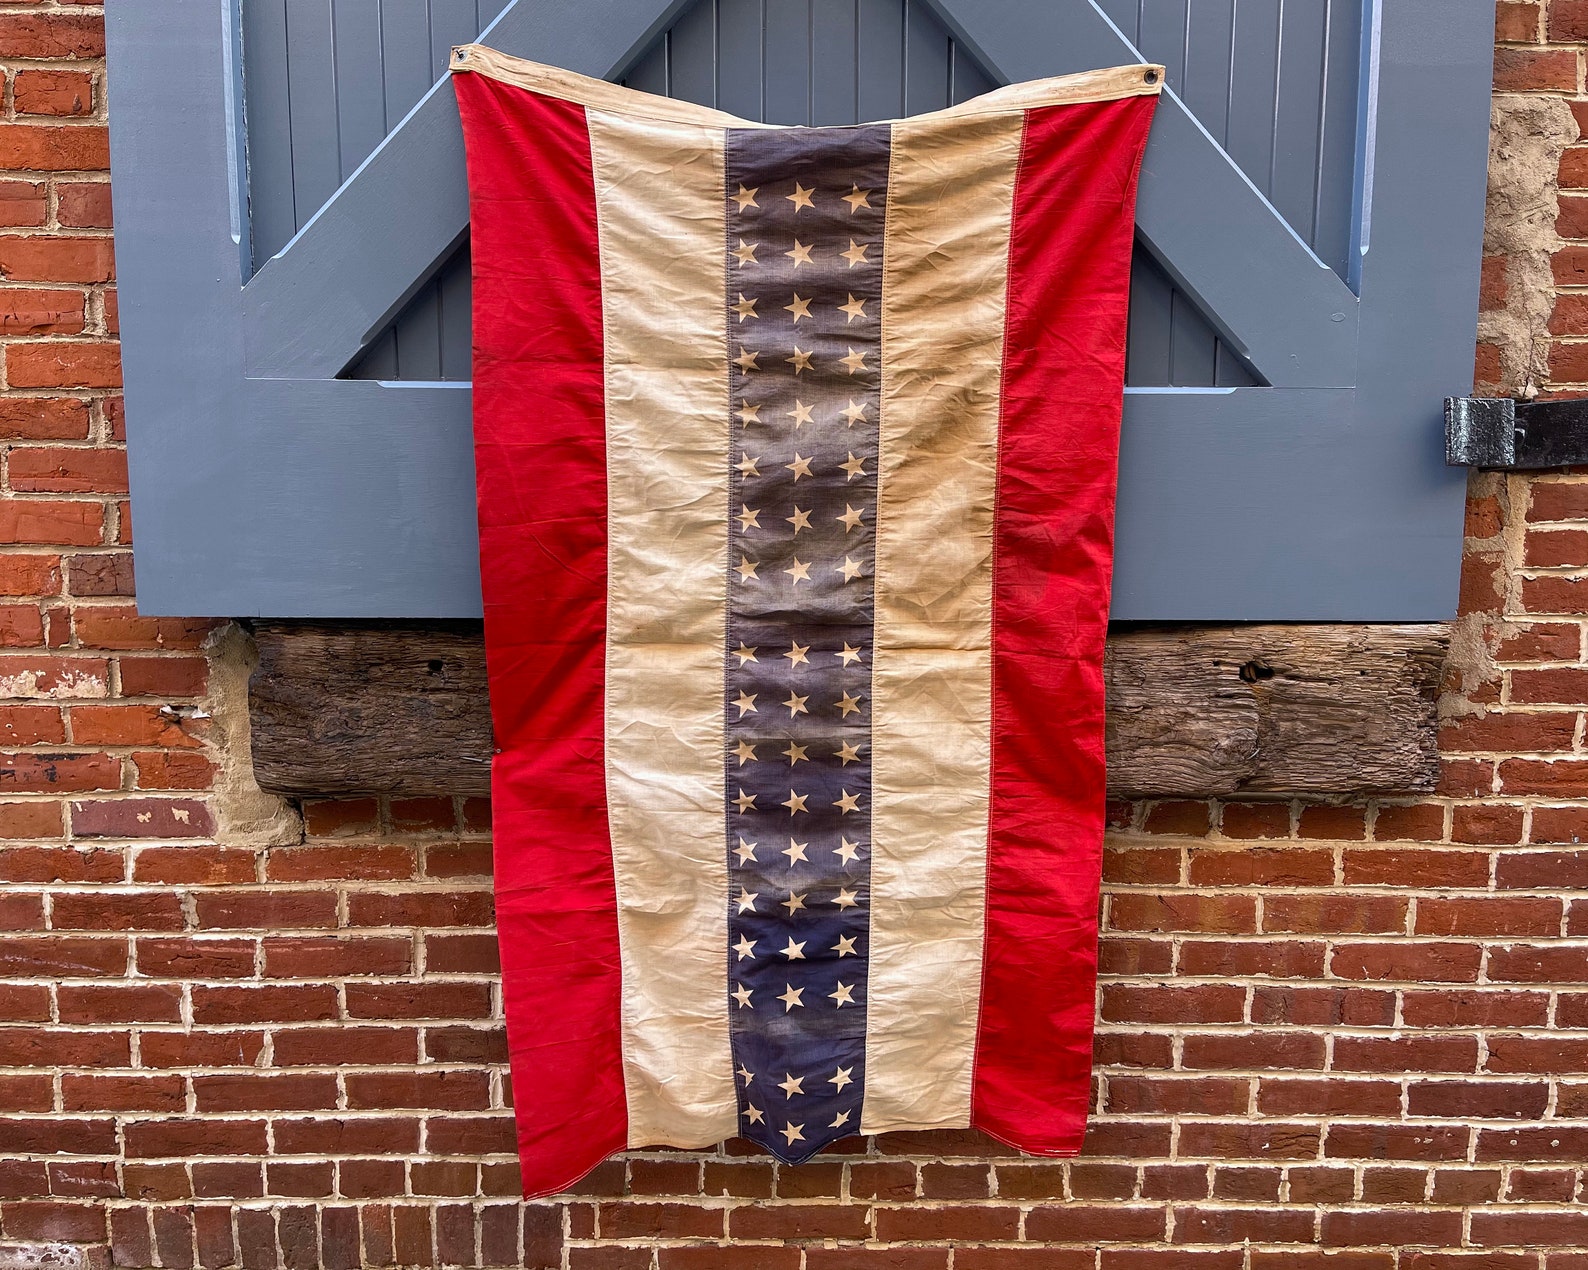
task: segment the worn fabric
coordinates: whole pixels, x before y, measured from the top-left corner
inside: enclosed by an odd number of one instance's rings
[[[1102,678],[1135,182],[1162,72],[1136,66],[1014,86],[928,116],[844,128],[771,128],[468,46],[452,59],[468,150],[474,272],[475,427],[488,664],[498,751],[492,777],[497,899],[513,1089],[526,1194],[551,1194],[625,1146],[704,1146],[738,1134],[793,1163],[853,1133],[974,1126],[1041,1155],[1074,1154],[1086,1123],[1104,791]]]

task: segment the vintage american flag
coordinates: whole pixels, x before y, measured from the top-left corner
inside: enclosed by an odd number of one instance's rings
[[[467,45],[452,62],[468,145],[474,281],[474,403],[488,664],[498,750],[493,773],[496,882],[513,1089],[526,1194],[553,1193],[626,1145],[704,1146],[739,1134],[792,1162],[854,1133],[974,1125],[1021,1149],[1059,1156],[1079,1149],[1088,1096],[1104,790],[1102,672],[1136,178],[1162,71],[1136,66],[1013,86],[934,114],[851,128],[771,128]]]

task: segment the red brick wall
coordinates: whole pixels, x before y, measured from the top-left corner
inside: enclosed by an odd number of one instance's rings
[[[488,808],[451,799],[311,804],[300,841],[262,847],[228,818],[207,624],[138,618],[131,601],[98,7],[0,0],[0,358],[0,1202],[0,1266],[224,1266],[485,1265],[935,1270],[1260,1270],[1328,1264],[1340,1270],[1586,1270],[1588,1225],[1588,849],[1588,753],[1581,734],[1588,695],[1588,474],[1474,479],[1465,587],[1439,796],[1358,806],[1194,802],[1119,806],[1108,861],[1094,1130],[1082,1160],[1027,1161],[970,1132],[890,1136],[791,1170],[743,1150],[638,1153],[605,1166],[563,1203],[517,1204],[490,912]],[[1495,213],[1479,378],[1498,387],[1575,387],[1588,383],[1588,245],[1554,240],[1554,162],[1560,163],[1559,232],[1588,240],[1588,145],[1550,154],[1541,283]],[[1588,120],[1583,81],[1588,2],[1501,3],[1498,85],[1509,101]],[[1513,348],[1501,320],[1524,300],[1550,316],[1534,347]]]

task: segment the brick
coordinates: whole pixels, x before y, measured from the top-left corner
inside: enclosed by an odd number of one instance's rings
[[[195,748],[202,744],[203,728],[173,714],[168,707],[134,703],[111,705],[77,706],[69,711],[74,743],[87,746],[145,746],[171,748]]]
[[[53,283],[102,284],[114,278],[114,255],[111,239],[104,237],[55,237],[40,235],[24,237],[0,237],[0,277],[10,282],[49,282]],[[0,157],[6,153],[8,133],[17,130],[0,124]],[[79,132],[83,129],[41,129],[30,127],[25,132]]]
[[[19,883],[84,882],[114,882],[123,879],[124,859],[122,851],[105,848],[28,846],[0,848],[0,881]],[[6,822],[14,808],[35,807],[58,810],[52,803],[0,804],[0,823]]]
[[[1362,1159],[1370,1161],[1389,1159],[1420,1161],[1465,1160],[1469,1133],[1464,1126],[1395,1124],[1378,1123],[1353,1124],[1332,1125],[1324,1149],[1327,1156],[1337,1159]]]
[[[19,543],[31,546],[48,545],[93,545],[99,543],[103,532],[104,508],[100,503],[76,500],[8,499],[0,502],[0,543]]]
[[[1301,809],[1298,821],[1298,836],[1303,839],[1358,840],[1366,838],[1366,823],[1365,808],[1357,806],[1308,805]]]
[[[725,1228],[725,1214],[720,1210],[704,1209],[680,1203],[628,1203],[624,1204],[601,1204],[600,1209],[600,1223],[604,1237],[615,1239],[699,1238],[720,1238]]]
[[[66,893],[55,896],[52,914],[55,929],[125,931],[141,930],[166,931],[183,929],[184,919],[180,898],[167,892],[103,891]]]
[[[255,855],[253,850],[202,846],[194,844],[171,847],[151,846],[136,851],[133,874],[134,881],[145,884],[203,886],[252,883],[255,879]]]
[[[412,969],[412,943],[407,939],[301,937],[267,939],[264,944],[266,974],[272,978],[323,978],[368,975],[407,975]],[[404,993],[444,995],[453,985],[407,985],[383,990],[392,994]],[[374,1017],[436,1017],[416,1008],[400,1012],[377,1013]],[[349,1009],[350,1015],[356,1016],[360,1011]]]
[[[1336,1037],[1334,1051],[1335,1070],[1390,1073],[1413,1072],[1471,1072],[1476,1070],[1478,1055],[1477,1041],[1474,1037],[1449,1035],[1396,1037]]]
[[[1588,1038],[1565,1038],[1518,1036],[1492,1036],[1489,1041],[1489,1051],[1485,1066],[1487,1071],[1495,1073],[1528,1073],[1548,1075],[1571,1072],[1588,1072]]]
[[[1560,481],[1536,481],[1531,484],[1527,519],[1531,523],[1579,520],[1588,520],[1588,482],[1573,480]],[[1588,279],[1588,249],[1573,249],[1581,253],[1586,279]]]
[[[1243,1115],[1249,1100],[1248,1082],[1243,1079],[1157,1076],[1145,1077],[1114,1076],[1109,1079],[1107,1110],[1117,1114],[1150,1114]]]
[[[335,1109],[338,1097],[336,1077],[332,1074],[301,1074],[267,1075],[248,1073],[235,1073],[220,1075],[195,1075],[192,1080],[197,1112],[218,1113],[244,1111],[281,1111]]]
[[[1488,312],[1503,309],[1508,295],[1508,259],[1503,256],[1485,256],[1482,261],[1480,280],[1479,303],[1480,312]]]
[[[1387,1026],[1395,1020],[1395,993],[1391,991],[1373,991],[1354,985],[1348,988],[1280,987],[1258,987],[1253,994],[1250,1018],[1254,1024],[1280,1024],[1310,1027],[1330,1027],[1343,1025],[1349,1027]]]
[[[1186,1069],[1231,1069],[1240,1070],[1278,1068],[1310,1069],[1323,1067],[1324,1038],[1315,1035],[1273,1032],[1253,1032],[1244,1034],[1199,1034],[1186,1036],[1183,1041],[1182,1062]]]
[[[1555,1245],[1579,1247],[1588,1242],[1588,1212],[1530,1212],[1526,1213],[1474,1212],[1472,1219],[1472,1242],[1478,1245],[1524,1245],[1532,1247]]]
[[[1489,979],[1500,982],[1588,983],[1588,948],[1573,945],[1529,944],[1513,944],[1491,949],[1488,973]]]
[[[408,1154],[418,1152],[420,1123],[417,1119],[315,1117],[311,1118],[277,1118],[274,1122],[276,1153],[286,1155],[341,1156],[361,1153]]]
[[[1419,902],[1415,926],[1416,933],[1426,935],[1483,936],[1535,936],[1558,934],[1563,907],[1558,899],[1492,896],[1480,898],[1423,899]]]
[[[419,1062],[419,1037],[416,1029],[395,1027],[365,1027],[343,1024],[332,1028],[276,1029],[274,1034],[275,1060],[279,1066],[340,1066],[349,1052],[357,1052],[365,1062],[373,1064],[411,1064]],[[433,1051],[428,1055],[434,1061],[492,1061],[483,1056],[438,1054]],[[505,1047],[499,1059],[505,1062]]]
[[[289,929],[334,929],[337,925],[337,898],[335,894],[323,892],[296,892],[232,891],[197,895],[194,899],[199,928],[208,930],[223,929],[278,930]]]
[[[1430,887],[1487,887],[1490,874],[1490,857],[1486,851],[1442,851],[1430,848],[1400,848],[1396,846],[1368,846],[1358,851],[1348,848],[1343,854],[1343,878],[1348,886],[1402,886],[1423,889]]]
[[[190,838],[211,836],[215,829],[208,804],[195,799],[123,798],[122,799],[73,802],[70,807],[73,832],[80,837],[129,838]]]
[[[80,116],[93,114],[95,99],[92,73],[84,71],[66,70],[22,69],[13,76],[13,98],[17,113],[56,116]]]
[[[1377,809],[1373,822],[1374,839],[1378,841],[1438,841],[1443,835],[1444,814],[1442,807],[1436,804],[1380,804]]]
[[[1220,832],[1226,837],[1243,839],[1288,837],[1290,832],[1290,811],[1288,803],[1229,803],[1222,807],[1220,818]]]
[[[0,557],[0,594],[11,596],[54,596],[60,591],[62,577],[60,556],[52,554],[8,554]]]
[[[206,665],[202,658],[174,656],[154,656],[150,657],[122,656],[119,660],[121,671],[122,694],[127,697],[154,695],[165,697],[196,697],[204,692],[207,680]]]
[[[1442,1117],[1492,1119],[1496,1118],[1539,1119],[1549,1102],[1549,1089],[1546,1083],[1529,1084],[1491,1081],[1412,1081],[1408,1087],[1408,1115],[1420,1118]]]
[[[267,866],[267,878],[272,881],[350,880],[406,880],[416,875],[417,859],[415,849],[399,846],[326,847],[312,846],[278,848],[271,853]]]
[[[345,988],[348,1017],[380,1019],[407,1018],[440,1019],[485,1019],[491,1016],[491,996],[489,984],[464,982],[440,982],[385,985],[350,983]]]
[[[262,1031],[188,1032],[164,1032],[144,1031],[140,1037],[140,1054],[144,1066],[149,1068],[255,1066],[262,1062],[265,1048],[265,1036]]]
[[[1175,1243],[1231,1243],[1245,1240],[1264,1243],[1311,1243],[1313,1239],[1313,1212],[1307,1209],[1260,1208],[1253,1209],[1176,1207]]]
[[[1109,1022],[1194,1023],[1240,1022],[1244,1016],[1245,988],[1234,985],[1166,985],[1146,986],[1106,984],[1102,987],[1099,1017]]]
[[[1264,1077],[1260,1082],[1256,1106],[1261,1115],[1318,1115],[1348,1117],[1398,1117],[1400,1108],[1400,1086],[1392,1081],[1353,1080],[1334,1077],[1323,1079],[1279,1079]]]
[[[193,979],[246,978],[254,973],[254,944],[251,940],[203,938],[142,938],[137,941],[135,953],[137,970],[140,975],[155,978]]]
[[[408,1108],[458,1110],[482,1110],[489,1106],[489,1081],[486,1073],[473,1071],[398,1071],[383,1073],[349,1073],[344,1077],[348,1107],[356,1109]]]
[[[6,350],[6,373],[9,384],[15,388],[119,388],[122,382],[119,346],[114,343],[51,341],[46,343],[10,345]],[[23,490],[35,488],[71,491],[89,488],[78,484],[17,485]],[[125,480],[118,487],[93,487],[93,492],[125,492]],[[96,451],[108,459],[114,452]]]
[[[782,1204],[762,1206],[754,1205],[732,1210],[728,1217],[729,1238],[779,1240],[866,1239],[869,1225],[867,1209],[856,1206]],[[914,1230],[930,1231],[935,1221],[954,1226],[956,1215],[965,1214],[964,1231],[955,1230],[958,1239],[1013,1238],[1018,1226],[1018,1210],[981,1208],[916,1210],[908,1209],[877,1209],[878,1237],[887,1241],[934,1237],[927,1233],[902,1233]],[[929,1219],[923,1223],[911,1222],[922,1215]]]
[[[151,1022],[178,1023],[181,1019],[181,989],[175,985],[127,985],[61,986],[57,992],[60,1017],[63,1023],[97,1024]]]
[[[1111,896],[1109,908],[1109,927],[1116,930],[1243,933],[1255,930],[1255,901],[1248,896],[1179,894],[1165,895],[1130,893]]]
[[[1296,887],[1328,885],[1334,879],[1333,851],[1313,848],[1244,848],[1237,850],[1193,850],[1189,856],[1189,881],[1192,886],[1279,886]]]
[[[53,802],[22,802],[0,801],[0,841],[60,837],[64,830],[60,805]]]
[[[1088,1206],[1072,1203],[1061,1206],[1038,1206],[1031,1209],[1026,1218],[1026,1239],[1061,1242],[1134,1242],[1160,1240],[1165,1236],[1165,1211],[1156,1207]]]
[[[1480,844],[1511,844],[1521,841],[1523,826],[1523,810],[1520,806],[1498,805],[1457,805],[1452,810],[1451,840],[1457,842]]]
[[[374,798],[307,801],[303,809],[307,833],[312,837],[339,836],[350,836],[375,833],[379,830],[379,804]]]
[[[1485,990],[1431,990],[1427,991],[1408,991],[1403,994],[1403,1015],[1407,1026],[1418,1028],[1482,1028],[1544,1026],[1548,1011],[1547,993]],[[1492,957],[1500,950],[1492,950],[1489,977],[1494,978]]]
[[[492,896],[486,891],[427,891],[395,894],[351,892],[348,898],[350,924],[356,926],[409,926],[432,927],[462,926],[483,927],[493,924]]]
[[[185,1081],[179,1076],[114,1076],[68,1073],[62,1076],[62,1105],[66,1111],[146,1112],[181,1111],[186,1109]]]
[[[1581,646],[1581,630],[1573,624],[1539,622],[1523,626],[1514,626],[1501,639],[1496,649],[1496,660],[1507,663],[1576,660]],[[1561,719],[1534,712],[1521,717],[1518,733],[1509,738],[1523,743],[1492,746],[1486,748],[1507,749],[1543,748],[1538,745],[1539,738],[1549,736],[1547,729]],[[1466,720],[1456,721],[1449,731],[1455,732]]]
[[[24,978],[72,978],[122,974],[127,966],[127,948],[125,939],[81,938],[55,935],[22,937],[0,934],[0,976]]]
[[[1245,978],[1284,977],[1322,977],[1326,956],[1325,943],[1292,940],[1238,941],[1197,940],[1184,943],[1180,950],[1179,968],[1181,974]]]
[[[426,971],[432,974],[500,974],[499,944],[495,934],[459,934],[455,935],[427,935],[424,941]]]
[[[132,1120],[125,1125],[124,1134],[127,1158],[187,1158],[195,1156],[260,1155],[266,1152],[266,1122],[258,1119],[210,1119],[190,1117],[175,1117],[166,1119],[144,1121]]]
[[[121,782],[121,763],[116,757],[100,754],[47,753],[25,751],[17,754],[0,754],[0,784],[12,793],[60,793],[115,789]]]
[[[194,1022],[222,1024],[237,1023],[325,1021],[337,1017],[337,991],[332,985],[266,985],[255,987],[230,986],[220,987],[197,986],[192,989],[192,1011]]]
[[[1550,7],[1547,31],[1548,39],[1553,42],[1588,39],[1588,5],[1582,0],[1554,0]]]
[[[0,335],[70,335],[83,333],[85,324],[85,294],[80,291],[0,286]],[[17,452],[12,460],[22,456],[22,452]],[[29,486],[13,486],[24,490]]]
[[[133,607],[98,606],[78,610],[74,615],[73,625],[76,636],[86,647],[142,651],[163,650],[198,650],[215,624],[207,620],[140,616]]]
[[[1445,1247],[1460,1244],[1462,1228],[1462,1213],[1454,1210],[1387,1209],[1379,1211],[1325,1211],[1322,1216],[1322,1243],[1326,1246],[1344,1247],[1367,1244],[1388,1244],[1404,1249],[1414,1245]]]
[[[1380,943],[1341,944],[1334,949],[1329,972],[1340,978],[1368,980],[1397,980],[1415,983],[1428,982],[1476,982],[1483,949],[1477,944],[1451,943],[1416,943],[1409,941]]]
[[[1330,893],[1317,895],[1274,895],[1264,897],[1264,931],[1306,934],[1366,934],[1399,932],[1404,929],[1408,905],[1404,898],[1371,894]]]

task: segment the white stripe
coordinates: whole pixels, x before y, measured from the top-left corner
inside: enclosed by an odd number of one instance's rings
[[[697,126],[633,120],[588,110],[600,244],[605,336],[609,559],[605,746],[622,968],[622,1037],[631,1144],[700,1147],[733,1135],[737,1116],[728,1027],[723,669],[726,608],[728,410],[724,286],[725,211],[722,133]]]
[[[968,1126],[982,966],[990,773],[992,547],[1008,242],[1023,115],[909,120],[893,125],[884,264],[875,648],[872,691],[873,835],[865,1093],[861,1131]]]

